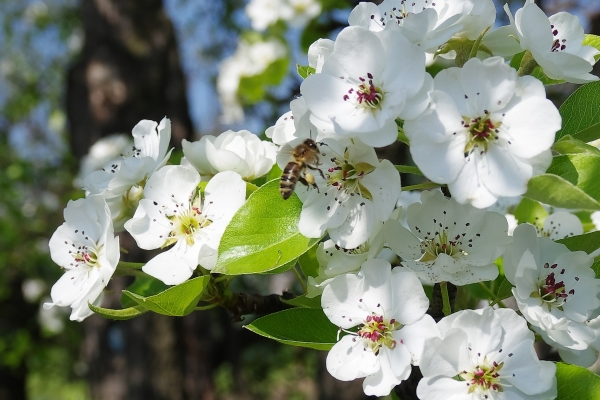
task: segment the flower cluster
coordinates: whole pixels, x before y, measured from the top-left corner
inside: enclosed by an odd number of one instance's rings
[[[563,122],[557,109],[546,96],[544,83],[596,81],[590,71],[600,51],[587,45],[578,18],[563,12],[549,18],[530,0],[513,16],[506,7],[511,24],[494,30],[495,10],[492,0],[385,0],[381,4],[361,3],[350,12],[349,23],[334,39],[319,39],[310,48],[299,96],[290,103],[290,109],[264,132],[271,141],[263,141],[248,131],[230,131],[194,142],[182,141],[184,156],[179,165],[169,165],[170,121],[142,121],[133,129],[133,149],[83,179],[86,198],[68,203],[64,223],[49,241],[53,260],[67,271],[52,289],[52,305],[72,306],[72,319],[81,320],[92,313],[87,304],[97,304],[119,261],[117,231],[124,227],[143,250],[164,249],[144,265],[142,271],[168,285],[180,285],[196,274],[215,278],[204,301],[232,298],[226,275],[216,278],[210,271],[233,275],[258,271],[222,269],[220,253],[237,260],[274,261],[271,270],[287,269],[299,259],[306,279],[302,281],[307,299],[320,296],[322,311],[340,331],[326,361],[327,369],[338,380],[362,379],[365,394],[384,396],[408,378],[416,365],[424,375],[417,388],[419,399],[552,399],[557,396],[556,365],[539,359],[534,350],[534,332],[557,350],[565,362],[591,366],[600,351],[600,282],[592,268],[593,258],[585,252],[569,250],[570,237],[584,234],[584,226],[576,215],[563,210],[540,210],[525,216],[531,179],[546,172],[553,161],[552,147]],[[282,57],[284,51],[266,49],[277,43],[243,44],[246,62],[228,61],[218,82],[222,97],[234,101],[239,80],[249,71],[261,74],[270,56]],[[310,1],[251,1],[246,10],[259,30],[279,19],[292,20],[290,6],[309,19],[318,13]],[[447,287],[465,286],[464,291],[485,290],[491,306],[452,313]],[[377,149],[401,140],[408,145],[416,167],[397,166],[378,156]],[[274,201],[264,205],[263,221],[245,214],[246,190]],[[442,188],[403,193],[399,171],[417,173],[430,181],[410,189]],[[247,243],[228,244],[226,229],[249,221]],[[453,59],[456,65],[431,76],[426,70],[426,57]],[[430,304],[423,285],[434,285],[432,308],[440,306],[438,322],[427,314]],[[520,314],[502,306],[510,285]],[[268,236],[278,222],[286,226],[282,235]],[[276,8],[260,16],[256,8],[267,3]],[[574,153],[593,151],[582,142]],[[521,202],[508,213],[503,203]],[[237,104],[228,111],[242,111]]]

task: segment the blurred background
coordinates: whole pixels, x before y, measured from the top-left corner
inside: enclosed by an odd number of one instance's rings
[[[81,174],[102,166],[107,157],[117,155],[128,141],[114,134],[129,134],[138,120],[171,118],[173,129],[173,145],[178,149],[183,138],[191,140],[230,129],[247,129],[259,135],[289,108],[289,101],[299,93],[300,77],[295,73],[296,63],[307,65],[306,51],[311,43],[321,37],[333,38],[344,27],[355,0],[76,0],[20,1],[0,0],[0,249],[0,400],[57,400],[312,399],[364,399],[360,382],[336,382],[324,369],[325,352],[282,346],[241,329],[223,310],[215,309],[176,319],[147,313],[130,321],[109,321],[93,315],[82,323],[68,321],[69,309],[41,309],[61,271],[50,259],[47,240],[63,221],[62,212],[68,200],[81,197]],[[577,14],[588,33],[600,34],[600,4],[594,0],[537,1],[549,15],[564,10]],[[269,278],[246,277],[238,281],[239,290],[264,293],[280,293],[293,283],[283,275]],[[111,282],[104,306],[118,307],[121,290],[131,282],[121,277]],[[130,249],[126,261],[144,261],[129,238],[121,237],[122,245]],[[563,85],[551,93],[559,103],[575,86]],[[500,6],[497,25],[509,23]],[[521,0],[510,5],[515,9],[523,5]]]

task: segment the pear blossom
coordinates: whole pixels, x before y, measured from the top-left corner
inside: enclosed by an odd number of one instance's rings
[[[545,237],[539,238],[534,227],[528,224],[521,224],[515,229],[513,242],[505,254],[503,263],[506,279],[515,286],[512,291],[519,308],[529,323],[543,331],[553,341],[569,349],[580,350],[587,348],[587,343],[594,338],[594,331],[587,326],[586,322],[600,305],[598,297],[600,290],[600,280],[595,279],[595,274],[591,267],[594,260],[582,251],[572,252],[564,245]]]
[[[527,327],[526,321],[510,309],[494,309],[487,307],[479,310],[462,310],[443,319],[437,324],[442,338],[436,337],[426,340],[421,359],[420,368],[424,378],[418,383],[417,396],[422,400],[440,400],[444,399],[469,400],[481,399],[510,400],[551,400],[556,398],[557,390],[555,374],[556,368],[555,363],[538,360],[534,348],[534,335]]]
[[[580,350],[575,350],[567,348],[549,338],[545,331],[533,326],[536,333],[540,334],[544,341],[557,349],[559,354],[564,362],[577,365],[588,368],[598,361],[600,350],[600,315],[594,318],[586,321],[586,325],[594,332],[594,336],[587,343],[587,348]]]
[[[349,141],[336,141],[329,138],[319,142],[320,160],[318,168],[323,174],[322,178],[318,172],[313,173],[318,189],[305,187],[299,183],[296,187],[296,192],[303,202],[298,229],[304,236],[316,238],[328,232],[332,241],[337,245],[346,249],[356,248],[365,242],[371,234],[377,221],[385,221],[390,217],[401,191],[400,176],[391,162],[378,159],[374,148],[358,142],[353,144]],[[277,159],[279,165],[282,169],[290,159],[289,154],[295,145],[301,144],[301,140],[296,140],[282,147]]]
[[[477,39],[485,29],[494,25],[496,10],[492,0],[445,0],[435,1],[419,0],[415,1],[395,0],[384,0],[379,6],[369,2],[361,2],[352,11],[349,17],[349,24],[360,26],[376,32],[385,29],[397,29],[411,42],[420,46],[429,53],[434,53],[440,45],[445,43],[453,37],[465,37],[471,40]]]
[[[218,246],[226,227],[235,213],[245,201],[245,184],[237,172],[227,171],[218,173],[207,183],[203,195],[198,194],[198,185],[201,179],[199,173],[189,166],[171,165],[162,168],[152,175],[148,181],[144,190],[144,199],[141,200],[133,218],[126,223],[125,227],[135,240],[140,248],[148,250],[162,248],[173,245],[170,249],[159,254],[153,258],[143,267],[143,271],[169,285],[176,285],[188,279],[199,264],[209,271],[215,267]]]
[[[90,148],[87,154],[81,159],[79,171],[74,181],[74,185],[79,188],[84,185],[84,179],[91,173],[113,163],[113,161],[117,161],[134,146],[133,140],[130,136],[123,134],[112,134],[96,141]]]
[[[310,113],[310,121],[321,131],[334,133],[339,136],[349,138],[357,138],[369,145],[378,147],[391,144],[396,140],[397,132],[396,118],[407,118],[417,116],[427,106],[427,91],[431,89],[432,79],[425,71],[425,53],[417,46],[412,44],[400,34],[388,30],[376,33],[359,26],[351,26],[342,30],[335,41],[333,51],[325,60],[321,72],[308,76],[303,82],[300,89]]]
[[[211,177],[221,171],[234,171],[241,175],[243,179],[250,181],[267,174],[275,163],[277,146],[270,142],[260,140],[257,136],[246,130],[236,131],[229,130],[217,136],[203,136],[199,141],[191,142],[184,139],[182,145],[185,158],[181,160],[182,165],[191,165],[203,176]]]
[[[52,301],[44,304],[44,309],[49,309],[55,306],[70,306],[72,310],[70,320],[81,321],[93,313],[88,306],[88,303],[99,305],[101,298],[101,294],[115,271],[120,258],[119,249],[119,240],[114,234],[111,216],[105,201],[102,197],[95,195],[69,202],[64,212],[65,222],[55,231],[50,240],[49,245],[52,260],[66,271],[51,289],[51,295]]]
[[[546,218],[541,229],[538,228],[538,236],[551,238],[553,240],[557,240],[572,236],[582,235],[584,233],[583,226],[580,219],[575,215],[566,211],[557,211],[545,217]]]
[[[499,196],[512,197],[525,193],[529,179],[533,176],[544,172],[551,163],[551,148],[556,132],[561,128],[561,118],[555,106],[546,98],[543,83],[530,76],[518,77],[515,70],[504,63],[502,57],[492,57],[482,61],[475,58],[468,60],[462,68],[448,68],[436,75],[434,82],[435,90],[430,93],[431,102],[427,109],[417,118],[405,121],[404,130],[410,141],[410,150],[415,162],[425,176],[435,182],[447,184],[453,197],[460,203],[469,203],[481,209],[494,204]]]
[[[356,332],[348,332],[333,347],[327,356],[326,367],[330,374],[337,379],[345,381],[366,377],[363,383],[363,390],[368,395],[384,396],[389,394],[393,387],[409,377],[411,370],[411,364],[418,365],[425,340],[439,335],[434,320],[426,312],[429,302],[417,277],[408,269],[400,267],[392,269],[387,261],[376,259],[364,262],[360,274],[348,274],[335,277],[324,290],[321,301],[323,309],[328,318],[342,330],[358,327]]]
[[[329,284],[334,277],[344,274],[357,272],[366,260],[376,258],[382,251],[384,246],[383,223],[379,221],[375,223],[370,236],[366,242],[355,248],[348,249],[338,246],[332,240],[328,240],[319,244],[316,254],[319,265],[318,276],[316,277],[309,276],[307,297],[314,297],[322,293],[325,286]]]
[[[321,38],[316,41],[309,46],[308,57],[309,67],[314,68],[315,73],[320,73],[322,70],[325,61],[329,55],[333,52],[334,46],[334,41],[329,39],[325,39]]]
[[[595,62],[595,58],[600,52],[592,46],[583,46],[584,31],[577,16],[564,12],[560,12],[548,18],[533,0],[526,0],[524,6],[515,13],[514,18],[507,4],[504,8],[509,17],[513,29],[512,33],[520,45],[521,49],[528,51],[535,61],[542,69],[545,75],[550,78],[580,84],[600,79],[590,73]]]
[[[414,203],[407,207],[407,217],[409,230],[394,220],[386,221],[385,228],[386,242],[392,250],[401,257],[403,265],[412,269],[423,282],[429,284],[446,281],[458,285],[462,285],[495,279],[499,272],[494,262],[503,252],[510,242],[507,232],[507,223],[505,218],[499,214],[478,209],[469,205],[462,205],[451,199],[446,199],[440,191],[424,191],[421,196],[421,203]]]
[[[90,194],[98,194],[108,199],[122,196],[134,186],[143,186],[145,180],[156,170],[167,162],[172,150],[168,150],[171,134],[171,124],[169,119],[163,118],[159,124],[149,120],[142,120],[133,128],[132,133],[134,140],[134,145],[129,153],[123,153],[122,159],[112,162],[101,170],[93,172],[84,179],[84,189]]]

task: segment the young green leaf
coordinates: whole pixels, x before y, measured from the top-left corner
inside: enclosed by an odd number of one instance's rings
[[[298,225],[302,204],[295,195],[286,200],[282,200],[279,190],[279,180],[275,179],[262,186],[249,197],[247,201],[237,212],[226,229],[219,246],[217,265],[213,272],[231,275],[255,273],[261,273],[275,269],[294,260],[300,256],[319,240],[306,238],[298,230]]]
[[[163,282],[155,278],[148,275],[141,275],[136,277],[133,283],[126,288],[130,292],[143,296],[149,296],[157,294],[164,291],[170,287],[164,284]],[[121,304],[124,308],[136,306],[138,303],[132,300],[126,295],[122,295],[121,300]]]
[[[537,201],[532,200],[527,198],[523,198],[516,208],[514,212],[515,217],[519,223],[528,223],[539,226],[541,221],[542,223],[548,215],[548,213],[544,207]]]
[[[146,308],[159,314],[171,316],[183,316],[192,312],[196,306],[210,279],[209,275],[194,278],[172,287],[156,295],[145,297],[124,289],[122,293],[138,304]]]
[[[582,367],[574,365],[570,365],[559,362],[555,364],[557,368],[556,372],[558,395],[556,400],[600,400],[600,376],[597,375]]]
[[[321,309],[321,296],[317,296],[313,298],[309,298],[304,295],[287,300],[282,298],[280,299],[283,303],[291,305],[297,307],[309,308],[314,309]]]
[[[149,310],[143,306],[139,305],[133,307],[129,307],[124,309],[118,310],[104,308],[88,303],[89,308],[95,313],[105,318],[115,320],[126,320],[131,319],[144,313]]]
[[[555,174],[565,179],[597,201],[600,199],[600,181],[598,178],[600,175],[600,155],[589,154],[572,154],[559,156],[555,156],[550,166],[547,171],[548,174]]]
[[[301,78],[305,79],[309,76],[314,74],[315,73],[315,69],[314,68],[307,65],[308,66],[303,66],[299,64],[297,64],[297,71]]]
[[[260,335],[289,345],[312,348],[319,350],[329,350],[337,341],[338,328],[330,322],[321,309],[297,308],[293,308],[264,316],[254,321],[250,324],[244,327]]]
[[[563,178],[553,174],[544,174],[533,177],[528,184],[528,189],[524,196],[543,203],[557,207],[572,209],[600,210],[600,203],[582,190]]]

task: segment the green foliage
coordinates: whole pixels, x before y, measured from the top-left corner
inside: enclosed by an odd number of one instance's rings
[[[539,226],[541,222],[543,222],[548,215],[548,213],[541,203],[527,198],[523,198],[516,208],[514,212],[515,217],[519,223],[529,223],[533,225]]]
[[[600,400],[600,377],[585,368],[573,365],[564,364],[565,363],[556,363],[557,370],[556,372],[558,393],[557,400]]]
[[[298,64],[296,65],[297,71],[298,73],[301,78],[305,79],[309,76],[314,74],[316,69],[307,65],[305,66]]]
[[[279,84],[287,74],[289,63],[288,56],[278,59],[269,65],[261,74],[250,76],[243,76],[240,80],[238,90],[238,94],[243,103],[249,105],[254,104],[264,99],[267,87]]]
[[[595,35],[591,34],[585,34],[583,43],[581,44],[585,46],[590,46],[595,48],[600,51],[600,36]],[[596,54],[594,57],[597,62],[599,58],[600,60],[600,54]]]
[[[316,255],[318,247],[318,243],[315,243],[310,249],[299,257],[299,263],[303,273],[305,277],[312,276],[314,277],[318,276],[319,266],[318,260]]]
[[[146,297],[134,293],[127,290],[123,290],[123,294],[127,296],[141,306],[156,313],[169,316],[183,316],[192,312],[195,308],[203,292],[210,280],[210,276],[207,275],[194,278],[172,287],[158,294]]]
[[[294,308],[265,316],[256,320],[250,324],[244,327],[260,335],[289,345],[312,348],[319,350],[329,350],[337,341],[337,336],[338,328],[330,322],[321,309],[298,308]]]
[[[536,66],[531,73],[531,75],[541,81],[546,86],[559,84],[566,82],[563,80],[555,80],[548,77],[544,74],[540,66]],[[523,58],[527,51],[524,51],[515,55],[514,55],[510,62],[510,66],[517,70],[520,68]]]
[[[261,273],[275,269],[294,260],[300,256],[319,240],[306,238],[298,232],[298,226],[302,204],[295,194],[287,200],[283,200],[279,192],[279,180],[275,179],[266,184],[253,193],[235,215],[226,229],[219,246],[217,264],[213,272],[231,275],[255,273]]]
[[[313,298],[309,298],[305,296],[307,295],[302,295],[288,300],[281,298],[281,302],[297,307],[301,307],[315,309],[321,309],[321,295]]]
[[[107,319],[118,320],[126,320],[131,319],[140,315],[148,311],[146,307],[142,306],[138,306],[125,308],[120,310],[109,309],[89,304],[89,308],[94,312],[99,315]]]
[[[586,143],[594,140],[600,138],[600,80],[583,85],[572,94],[562,105],[559,110],[562,117],[562,129],[557,133],[556,138],[558,140],[567,135]]]
[[[523,196],[557,207],[575,209],[600,210],[600,203],[581,189],[562,177],[552,174],[547,173],[533,177],[529,182],[527,191]]]
[[[600,231],[596,231],[583,234],[584,235],[573,236],[557,240],[557,242],[563,244],[571,251],[583,251],[589,254],[591,253],[600,247]]]
[[[144,274],[136,277],[134,281],[131,285],[127,287],[127,290],[132,293],[142,296],[149,296],[157,294],[166,290],[170,287],[166,285],[161,281],[146,274]],[[137,306],[138,303],[130,298],[131,297],[122,294],[121,300],[121,304],[124,308]]]

